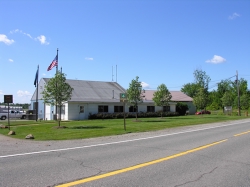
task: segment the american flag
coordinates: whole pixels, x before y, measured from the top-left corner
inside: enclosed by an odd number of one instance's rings
[[[49,66],[47,70],[48,71],[50,71],[53,67],[58,65],[58,57],[56,54],[56,56]]]

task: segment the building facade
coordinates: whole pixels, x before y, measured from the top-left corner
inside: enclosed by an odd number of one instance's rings
[[[120,99],[120,93],[124,93],[127,91],[117,83],[115,82],[92,81],[78,80],[71,80],[67,79],[66,81],[73,89],[72,96],[70,100],[64,103],[64,106],[60,109],[53,106],[48,105],[43,102],[42,95],[45,86],[49,80],[49,78],[42,78],[39,82],[38,86],[33,95],[31,99],[31,109],[35,110],[36,106],[36,93],[38,89],[38,118],[46,120],[52,120],[56,118],[61,111],[61,120],[81,120],[88,119],[89,114],[102,113],[127,112],[135,112],[134,107],[131,107],[129,103],[124,103]],[[155,105],[152,99],[154,91],[152,90],[146,90],[143,94],[144,98],[143,102],[138,105],[137,112],[156,112],[162,110],[166,111],[175,112],[177,102],[183,102],[192,103],[192,98],[188,97],[183,93],[178,91],[174,92],[171,92],[172,96],[172,99],[168,106],[166,106],[163,108]]]

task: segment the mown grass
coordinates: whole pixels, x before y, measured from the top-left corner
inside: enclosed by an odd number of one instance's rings
[[[10,131],[11,130],[15,131],[16,135],[12,135],[11,137],[16,138],[23,139],[29,134],[33,134],[36,140],[58,140],[81,139],[105,136],[115,135],[119,135],[129,133],[152,131],[170,128],[192,125],[202,124],[232,120],[245,119],[249,117],[240,116],[216,115],[210,114],[212,115],[200,115],[198,116],[194,115],[173,117],[159,118],[140,118],[136,121],[130,118],[126,120],[126,132],[124,129],[124,123],[123,119],[115,119],[95,120],[73,121],[62,121],[60,125],[67,128],[58,128],[58,122],[54,121],[34,121],[14,120],[10,121]],[[0,134],[7,135],[9,131],[9,129],[0,129]],[[0,121],[0,124],[4,125],[8,125],[8,121],[7,120],[3,121]]]

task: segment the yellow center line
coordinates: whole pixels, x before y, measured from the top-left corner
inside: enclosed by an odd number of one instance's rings
[[[238,136],[243,135],[249,133],[250,133],[250,131],[245,131],[247,132],[238,133],[240,134],[236,134],[233,136]]]
[[[67,183],[56,186],[57,187],[68,187],[81,184],[92,181],[107,177],[119,174],[133,170],[137,169],[154,164],[168,160],[185,155],[191,153],[207,148],[218,144],[224,142],[228,140],[226,139],[224,140],[223,140],[209,144],[199,147],[189,150],[176,154],[166,157],[148,162],[140,164],[130,167],[122,169],[107,173],[91,177],[79,180],[72,182]]]

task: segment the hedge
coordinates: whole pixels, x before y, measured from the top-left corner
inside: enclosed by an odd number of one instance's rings
[[[124,113],[97,113],[95,114],[89,113],[88,119],[119,119],[124,118]],[[161,117],[161,112],[138,112],[137,115],[138,118],[144,118],[157,117]],[[179,113],[177,112],[163,112],[162,115],[162,117],[166,117],[179,116]],[[125,117],[128,118],[136,118],[136,114],[134,111],[133,113],[129,112],[130,113],[125,113]]]

